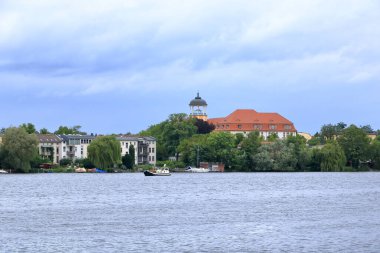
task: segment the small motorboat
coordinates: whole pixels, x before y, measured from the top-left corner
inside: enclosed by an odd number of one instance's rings
[[[144,175],[147,176],[169,176],[172,174],[168,171],[170,170],[164,165],[164,168],[152,168],[154,169],[144,171]]]
[[[184,171],[194,173],[205,173],[210,172],[210,169],[206,168],[194,168],[190,166]]]
[[[0,170],[0,174],[8,174],[8,171],[1,169]]]

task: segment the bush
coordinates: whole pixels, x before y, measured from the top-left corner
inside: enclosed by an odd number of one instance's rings
[[[60,162],[60,166],[66,166],[71,164],[72,162],[72,160],[67,158],[63,158],[65,159],[61,159]]]

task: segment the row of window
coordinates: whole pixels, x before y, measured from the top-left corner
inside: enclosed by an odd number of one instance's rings
[[[230,125],[229,124],[223,125],[225,124],[221,125],[217,124],[216,127],[218,129],[229,129],[230,127]],[[263,127],[263,125],[261,124],[254,124],[253,127],[254,130],[261,130]],[[274,130],[278,128],[276,127],[279,125],[270,124],[269,127],[270,130]],[[284,129],[286,130],[290,130],[291,129],[291,125],[284,125]],[[237,127],[238,129],[242,129],[242,125],[240,124],[238,124]]]
[[[149,163],[150,162],[154,162],[155,160],[155,156],[148,156]]]

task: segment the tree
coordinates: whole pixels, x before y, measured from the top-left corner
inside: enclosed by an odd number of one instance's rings
[[[233,166],[232,162],[235,154],[235,136],[228,132],[213,132],[209,134],[205,144],[205,148],[204,157],[207,161],[212,162],[221,162],[225,164],[226,168]]]
[[[32,134],[36,133],[36,129],[34,125],[31,123],[25,123],[21,125],[20,124],[20,128],[26,129],[25,130],[28,134]]]
[[[254,156],[256,155],[258,148],[261,146],[262,138],[257,130],[253,132],[250,132],[247,137],[242,140],[240,144],[240,149],[243,153],[243,158],[244,160],[242,166],[243,166],[242,170],[247,170],[249,171],[254,169]]]
[[[196,165],[197,163],[197,152],[199,148],[199,159],[205,160],[203,159],[207,158],[205,156],[208,152],[206,145],[209,134],[203,134],[201,135],[193,135],[192,137],[182,140],[178,148],[178,150],[181,154],[181,160],[184,164],[189,165]]]
[[[333,140],[337,135],[337,130],[336,126],[331,124],[326,124],[328,125],[323,125],[321,128],[321,135],[322,139],[321,139],[324,144],[326,140]]]
[[[278,137],[277,133],[272,133],[267,137],[267,141],[272,142],[274,142],[278,139],[280,138]]]
[[[43,128],[41,129],[40,129],[39,133],[42,134],[49,134],[51,133],[47,130],[49,129]]]
[[[366,125],[359,127],[365,132],[368,134],[371,133],[375,132],[374,131],[370,125]]]
[[[342,171],[346,163],[346,157],[345,157],[343,149],[340,147],[336,141],[332,141],[328,143],[321,149],[320,155],[321,153],[321,161],[320,165],[321,171]]]
[[[379,170],[380,170],[380,140],[375,139],[371,144],[370,148],[371,160],[373,164],[372,165],[374,169]]]
[[[194,124],[197,128],[197,134],[207,134],[211,132],[215,129],[215,126],[213,124],[209,124],[208,122],[201,119],[196,118],[194,121]]]
[[[342,135],[338,139],[338,143],[343,149],[347,159],[349,165],[353,167],[358,168],[361,160],[367,160],[369,157],[369,152],[370,139],[367,135],[365,131],[359,128],[352,124],[351,126],[343,130]]]
[[[62,134],[66,135],[71,134],[85,135],[88,133],[80,131],[81,127],[80,125],[78,125],[71,127],[63,126],[59,126],[58,130],[53,133],[56,134]]]
[[[254,160],[256,165],[256,170],[261,171],[294,171],[297,163],[297,160],[294,154],[294,145],[290,144],[288,147],[283,140],[278,140],[276,141],[262,146],[258,148],[258,153],[254,156]]]
[[[13,127],[6,129],[3,138],[1,150],[4,164],[17,171],[23,172],[27,172],[31,167],[31,162],[37,154],[38,140],[35,134],[28,134],[23,126],[19,128]]]
[[[121,163],[121,149],[120,144],[115,137],[111,136],[101,136],[92,141],[88,148],[88,157],[93,164],[99,168],[107,169],[108,168],[113,168],[117,164]]]
[[[122,164],[128,169],[133,169],[135,162],[135,149],[133,145],[130,145],[129,148],[129,152],[125,154],[122,158]]]
[[[297,136],[288,136],[285,142],[287,146],[293,145],[294,149],[293,147],[294,154],[297,160],[297,163],[296,168],[299,170],[306,170],[306,168],[309,164],[311,159],[311,154],[308,149],[306,145],[306,140],[303,136],[299,135],[295,135]]]

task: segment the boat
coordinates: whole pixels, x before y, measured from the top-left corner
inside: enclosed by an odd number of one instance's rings
[[[9,173],[5,170],[1,169],[0,172],[0,174],[7,174]]]
[[[164,167],[162,168],[154,168],[150,170],[145,170],[144,173],[145,176],[169,176],[172,174],[168,171],[170,170],[164,165]]]
[[[189,165],[185,171],[187,172],[196,173],[205,173],[210,172],[210,169],[206,168],[194,168],[190,166]]]
[[[76,168],[75,171],[77,173],[86,173],[86,169],[84,168]]]

